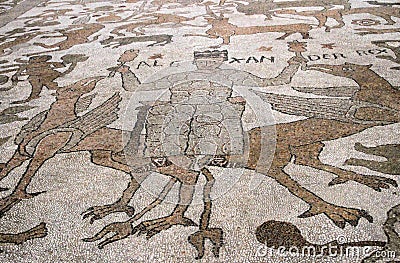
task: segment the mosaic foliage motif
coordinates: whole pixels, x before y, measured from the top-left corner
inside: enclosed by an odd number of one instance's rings
[[[0,148],[0,258],[2,262],[45,262],[50,261],[87,262],[191,262],[202,259],[208,262],[299,262],[306,260],[318,262],[393,262],[400,259],[398,177],[400,173],[400,4],[395,1],[323,0],[289,1],[265,1],[105,0],[42,0],[36,6],[24,5],[24,1],[0,1]]]

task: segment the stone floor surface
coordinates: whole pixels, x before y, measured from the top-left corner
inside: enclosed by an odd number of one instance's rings
[[[398,189],[400,168],[400,2],[393,0],[364,1],[356,0],[259,0],[192,0],[1,0],[0,6],[0,262],[352,262],[400,262],[400,193]]]

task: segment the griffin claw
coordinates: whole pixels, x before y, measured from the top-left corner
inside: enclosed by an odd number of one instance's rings
[[[219,251],[223,244],[223,233],[222,229],[218,228],[209,228],[211,229],[201,230],[196,232],[192,234],[188,237],[188,242],[193,245],[196,249],[198,253],[198,255],[195,259],[197,260],[202,258],[204,256],[205,244],[205,240],[208,239],[210,240],[213,246],[212,251],[215,257],[219,257]]]
[[[198,225],[191,220],[191,219],[184,217],[169,216],[167,217],[166,217],[154,220],[145,221],[136,226],[133,230],[133,234],[137,233],[137,235],[143,235],[145,234],[148,239],[161,232],[170,228],[174,225],[191,226],[196,226]]]
[[[394,187],[398,187],[398,185],[396,181],[392,179],[388,178],[370,175],[363,175],[359,177],[361,178],[346,178],[338,177],[334,178],[331,182],[328,183],[329,186],[332,186],[345,183],[349,181],[353,181],[364,185],[369,187],[378,192],[381,192],[383,188],[384,189],[389,189],[391,185],[392,186]]]
[[[304,218],[311,217],[322,213],[326,215],[338,228],[345,229],[346,222],[353,226],[357,226],[360,219],[363,218],[367,219],[368,222],[373,223],[373,216],[369,215],[367,211],[361,209],[357,209],[341,207],[330,204],[318,206],[311,206],[311,208],[297,217]]]
[[[82,239],[82,241],[87,242],[93,242],[101,240],[103,238],[110,233],[114,233],[112,236],[107,238],[98,244],[98,249],[102,249],[107,245],[114,242],[124,239],[133,234],[133,227],[129,221],[125,221],[127,222],[118,222],[110,224],[106,226],[99,232],[94,236],[90,238],[86,238]]]
[[[113,213],[122,212],[126,214],[131,218],[134,214],[135,210],[132,206],[115,204],[109,204],[111,205],[97,206],[91,207],[89,208],[85,211],[81,213],[84,219],[91,217],[90,220],[90,224],[92,224],[97,220],[101,219]]]

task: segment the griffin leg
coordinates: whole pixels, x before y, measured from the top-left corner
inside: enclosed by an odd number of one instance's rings
[[[7,176],[11,171],[17,167],[18,167],[23,164],[22,163],[28,159],[28,157],[24,155],[20,154],[20,153],[17,149],[14,154],[10,160],[1,167],[2,168],[0,174],[0,180],[1,180]]]
[[[278,183],[286,188],[291,193],[310,205],[310,209],[298,217],[308,217],[320,214],[324,214],[336,225],[341,228],[345,227],[346,222],[355,227],[362,216],[370,222],[374,219],[364,210],[338,206],[327,202],[299,184],[298,182],[294,180],[284,171],[284,167],[288,164],[293,156],[288,148],[286,142],[278,142],[271,167],[263,162],[258,162],[257,158],[250,158],[247,168],[275,179]],[[250,156],[260,156],[260,144],[262,129],[256,129],[251,131],[250,130],[249,138],[251,138],[250,143]]]
[[[18,203],[22,200],[34,197],[43,192],[35,193],[27,193],[26,190],[32,179],[37,171],[43,164],[47,160],[53,157],[68,141],[70,137],[70,132],[60,132],[48,136],[42,139],[36,148],[33,158],[30,161],[26,171],[16,186],[13,192],[8,196],[4,198],[0,199],[0,217]]]
[[[354,181],[367,186],[377,191],[381,191],[381,189],[388,189],[391,185],[397,188],[397,182],[391,179],[383,177],[371,175],[363,175],[336,167],[322,163],[319,159],[319,155],[323,148],[324,144],[320,142],[309,144],[291,148],[291,153],[296,157],[295,164],[303,165],[307,166],[328,172],[332,173],[338,176],[338,177],[332,180],[328,185],[334,185],[344,183],[348,181]]]
[[[149,172],[131,174],[130,170],[132,169],[127,165],[116,161],[112,158],[112,152],[108,151],[92,150],[92,162],[98,165],[115,169],[132,175],[129,183],[127,187],[123,192],[122,196],[118,200],[112,204],[91,207],[82,213],[83,219],[90,218],[90,223],[94,223],[95,221],[103,218],[113,213],[122,212],[126,213],[129,217],[133,216],[135,211],[133,207],[128,204],[140,186],[140,184],[149,174]]]

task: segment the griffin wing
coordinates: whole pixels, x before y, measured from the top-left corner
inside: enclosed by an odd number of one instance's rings
[[[97,93],[83,97],[79,98],[75,105],[75,113],[78,114],[82,112],[83,112],[88,109],[92,101],[97,94]]]
[[[329,87],[325,88],[311,87],[293,87],[294,90],[305,93],[310,93],[316,95],[332,97],[352,97],[359,89],[358,87],[354,86],[344,86],[340,87]]]
[[[83,132],[83,134],[87,135],[97,130],[110,124],[119,118],[117,113],[119,109],[119,104],[122,99],[119,93],[116,93],[106,101],[97,107],[85,114],[58,127],[61,128],[72,128],[77,129]]]
[[[348,113],[354,105],[353,101],[349,99],[329,98],[307,98],[277,94],[254,91],[262,100],[272,105],[273,109],[283,113],[294,115],[327,119],[332,119],[342,121],[349,121]]]

